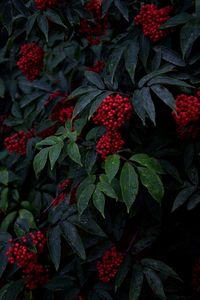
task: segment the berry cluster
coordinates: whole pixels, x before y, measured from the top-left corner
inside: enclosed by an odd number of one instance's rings
[[[27,133],[22,130],[9,137],[5,138],[4,143],[5,146],[8,152],[11,153],[15,152],[18,154],[22,155],[26,155],[26,149],[28,141],[34,136],[34,129],[32,129],[27,132]]]
[[[136,25],[140,25],[142,26],[143,34],[147,37],[149,37],[152,42],[156,42],[167,36],[169,34],[169,30],[162,30],[161,31],[160,26],[169,19],[170,19],[170,13],[172,12],[173,8],[172,6],[168,6],[160,9],[154,4],[145,4],[141,6],[141,9],[138,15],[134,18],[135,24]]]
[[[96,146],[96,151],[101,155],[102,159],[105,159],[109,154],[113,154],[119,151],[123,146],[125,142],[124,141],[121,136],[120,132],[116,131],[107,131],[99,140]]]
[[[102,102],[93,117],[93,122],[97,125],[104,125],[107,131],[99,140],[97,144],[96,149],[103,159],[105,159],[107,155],[115,153],[121,149],[124,144],[124,142],[121,135],[118,131],[125,123],[127,121],[131,118],[132,112],[132,106],[127,97],[123,97],[118,94],[115,95],[107,96]]]
[[[73,106],[69,104],[66,97],[61,100],[61,101],[56,104],[54,108],[50,117],[53,121],[55,121],[59,122],[64,125],[65,125],[66,121],[70,119],[72,116],[74,108]]]
[[[20,58],[17,63],[17,65],[23,74],[26,76],[27,80],[33,81],[34,80],[39,76],[43,67],[44,53],[43,49],[35,43],[33,42],[34,43],[25,44],[21,46],[20,54]]]
[[[105,126],[107,130],[115,130],[121,128],[125,123],[125,122],[129,120],[132,114],[132,107],[130,102],[128,98],[126,97],[122,97],[122,96],[118,94],[116,95],[111,95],[106,97],[102,102],[97,111],[94,115],[93,118],[93,122],[97,125],[103,125]]]
[[[99,274],[99,278],[101,282],[107,283],[111,281],[116,275],[119,270],[121,263],[122,265],[123,259],[123,254],[118,251],[117,250],[115,246],[113,246],[113,247],[105,252],[101,260],[102,261],[97,262],[97,269]]]
[[[98,45],[100,42],[100,37],[104,35],[106,33],[108,20],[107,16],[106,16],[102,18],[102,12],[101,10],[102,4],[100,0],[91,0],[85,4],[85,9],[90,12],[93,16],[94,22],[90,22],[86,19],[82,19],[80,22],[80,32],[84,34],[91,45]]]
[[[35,289],[39,286],[43,285],[47,283],[49,277],[48,273],[48,268],[39,263],[38,258],[38,254],[43,252],[44,248],[46,244],[46,239],[44,235],[40,230],[36,232],[31,232],[28,237],[23,236],[19,242],[13,242],[11,239],[11,245],[7,253],[8,258],[8,262],[12,264],[16,264],[21,269],[25,283],[26,288],[31,289]],[[37,251],[32,251],[27,247],[31,243]]]
[[[94,66],[93,67],[89,67],[87,68],[89,72],[90,71],[98,73],[101,73],[103,70],[105,66],[105,62],[103,61],[97,60]]]
[[[38,10],[47,10],[48,8],[52,8],[56,6],[60,3],[60,0],[35,0],[35,5]]]
[[[173,116],[177,125],[178,125],[177,132],[179,138],[182,139],[190,138],[194,138],[197,136],[198,132],[198,127],[194,125],[196,124],[200,117],[200,96],[198,92],[196,96],[191,96],[183,94],[178,95],[176,99],[176,111],[171,113]]]
[[[200,292],[200,259],[198,259],[192,269],[192,284],[193,288],[196,292]]]

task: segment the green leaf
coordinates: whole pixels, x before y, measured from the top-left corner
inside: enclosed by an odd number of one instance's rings
[[[67,28],[67,27],[63,22],[61,18],[58,13],[54,12],[56,11],[49,9],[45,11],[45,15],[47,16],[50,21],[56,24],[60,25],[65,28]]]
[[[146,269],[143,271],[149,285],[155,295],[156,296],[160,299],[163,300],[167,300],[167,299],[164,292],[163,285],[160,279],[154,271],[150,269]]]
[[[184,189],[179,193],[175,199],[173,206],[171,211],[173,212],[178,208],[184,204],[194,192],[195,192],[196,188],[195,186],[190,186]]]
[[[49,150],[49,157],[51,168],[52,171],[53,169],[53,168],[60,155],[62,150],[64,146],[63,140],[62,143],[59,143],[48,148]]]
[[[150,119],[154,124],[155,126],[155,107],[151,97],[150,89],[147,87],[143,87],[141,93],[141,94],[143,101],[143,105],[144,109],[149,117]]]
[[[100,89],[104,89],[105,87],[105,86],[100,76],[95,72],[89,71],[87,71],[86,70],[85,75],[88,81],[95,85],[96,87]]]
[[[44,35],[47,42],[48,42],[48,32],[49,28],[48,25],[48,21],[46,17],[42,14],[43,15],[38,15],[37,20],[37,22],[38,26]]]
[[[127,211],[129,212],[131,207],[135,200],[138,192],[138,177],[133,166],[130,163],[126,162],[125,162],[120,175],[120,183],[122,194],[123,200],[125,203],[127,207]]]
[[[48,156],[48,148],[45,148],[41,150],[35,157],[33,161],[33,167],[36,175],[38,175],[44,168],[47,162]]]
[[[4,82],[0,77],[0,97],[3,97],[5,93],[5,86]]]
[[[17,213],[18,212],[14,211],[10,213],[3,219],[3,220],[0,227],[1,229],[2,230],[7,231],[9,226],[9,225],[13,223],[17,215]]]
[[[81,258],[85,260],[86,258],[85,250],[81,239],[75,226],[66,221],[62,223],[61,224],[61,229],[63,233],[63,235],[66,240],[71,247]]]
[[[147,168],[139,167],[137,168],[140,176],[140,179],[142,183],[147,189],[150,194],[153,198],[155,200],[160,204],[164,194],[164,188],[159,176],[152,170]]]
[[[129,21],[129,13],[128,8],[124,0],[114,0],[114,3],[115,5],[121,13],[126,20]]]
[[[185,12],[184,12],[182,13],[181,13],[172,17],[160,26],[160,29],[165,29],[177,26],[183,24],[184,24],[191,20],[193,17],[192,15]]]
[[[146,68],[150,52],[151,47],[150,46],[150,42],[149,38],[148,38],[142,34],[140,36],[140,44],[139,55],[140,59],[142,62],[145,68]]]
[[[4,167],[0,167],[0,183],[4,184],[2,185],[7,185],[9,180],[9,174],[8,170]]]
[[[51,259],[55,266],[55,269],[58,270],[60,264],[61,252],[61,233],[60,228],[61,227],[58,226],[54,227],[48,231],[48,246],[49,252]]]
[[[122,264],[121,265],[116,277],[115,282],[115,292],[116,292],[118,288],[119,288],[126,277],[131,267],[131,265],[132,261],[130,256],[128,255],[127,255],[124,260]]]
[[[105,203],[105,197],[103,193],[97,188],[96,188],[93,194],[92,201],[93,199],[93,203],[96,208],[101,214],[103,217],[104,219],[105,217],[104,213]]]
[[[159,174],[163,174],[164,172],[159,162],[155,159],[151,157],[150,157],[146,154],[141,153],[139,154],[135,154],[129,159],[136,162],[154,171]]]
[[[181,30],[180,36],[181,48],[183,56],[184,57],[188,57],[190,53],[194,43],[200,36],[200,22],[197,18],[197,20],[193,20],[190,22],[186,23],[186,24]]]
[[[9,190],[7,187],[1,190],[0,205],[0,210],[1,210],[5,213],[6,213],[8,206],[8,194]]]
[[[75,162],[81,166],[82,166],[81,159],[81,157],[78,145],[74,142],[72,142],[68,144],[67,147],[67,152],[70,158]]]
[[[108,177],[109,181],[110,182],[111,182],[113,178],[114,178],[118,171],[120,166],[120,156],[116,154],[112,155],[110,155],[106,158],[105,163],[105,168],[106,176]]]
[[[159,85],[155,85],[151,86],[152,91],[168,106],[173,110],[175,110],[176,104],[175,105],[175,100],[173,96],[169,91],[168,89],[163,86]]]
[[[97,185],[98,189],[106,195],[111,198],[115,199],[119,198],[118,197],[116,193],[110,184],[106,182],[99,182]]]
[[[90,200],[95,189],[95,185],[93,184],[89,184],[89,185],[84,188],[86,189],[83,189],[81,193],[80,192],[79,194],[77,190],[77,202],[78,211],[80,215],[84,212],[87,207],[88,207],[89,201]]]
[[[106,0],[108,1],[104,1],[102,4],[102,16],[105,16],[107,13],[113,1],[114,0]]]
[[[136,263],[133,267],[132,275],[131,280],[129,294],[129,300],[139,300],[140,295],[142,290],[143,282],[143,271],[141,265],[137,264]]]
[[[38,149],[44,146],[51,146],[59,144],[62,144],[63,142],[63,141],[60,137],[54,136],[50,136],[41,141],[36,144],[36,148],[38,148]]]
[[[181,280],[177,273],[170,267],[163,262],[158,260],[146,258],[141,260],[141,264],[145,267],[149,268],[162,273],[168,276],[176,279]]]
[[[124,54],[125,54],[125,67],[130,76],[131,79],[133,83],[135,82],[134,78],[135,76],[135,72],[138,60],[139,48],[139,44],[137,40],[135,40],[135,41],[128,45],[128,46]]]
[[[25,219],[29,225],[30,228],[36,228],[36,223],[35,225],[34,217],[32,213],[26,209],[20,209],[19,212],[19,218],[21,219]]]

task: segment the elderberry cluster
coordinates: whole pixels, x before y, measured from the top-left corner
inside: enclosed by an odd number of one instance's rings
[[[101,260],[97,262],[97,269],[99,274],[99,278],[101,282],[107,283],[111,281],[116,275],[123,261],[123,255],[117,250],[115,246],[113,246],[113,247],[105,252]]]
[[[197,96],[194,96],[183,94],[178,95],[176,99],[176,111],[172,112],[173,117],[175,121],[178,126],[177,131],[178,137],[181,139],[191,138],[195,138],[197,136],[199,129],[198,131],[198,126],[196,126],[196,122],[199,121],[200,115],[200,94],[198,91]]]
[[[107,131],[99,140],[97,144],[96,149],[104,160],[109,154],[113,154],[120,150],[124,144],[124,142],[120,133],[118,130],[129,120],[132,114],[132,106],[128,98],[117,94],[115,95],[107,96],[103,101],[92,118],[93,122],[97,125],[104,125]]]
[[[9,153],[16,153],[25,156],[26,154],[26,149],[28,141],[34,136],[34,129],[32,129],[27,132],[21,130],[13,135],[9,137],[5,138],[4,143],[5,147]]]
[[[169,30],[162,30],[161,31],[160,26],[169,19],[170,19],[170,13],[172,12],[173,8],[172,6],[168,6],[160,9],[154,4],[145,4],[141,6],[141,9],[138,15],[134,18],[135,24],[136,25],[141,25],[142,27],[143,34],[147,37],[153,42],[157,42],[165,37],[169,34]]]
[[[24,75],[26,76],[27,80],[33,81],[34,80],[39,76],[41,72],[43,67],[44,53],[43,49],[35,43],[33,42],[34,43],[25,44],[21,46],[20,53],[20,58],[17,63],[17,65],[23,74]]]
[[[8,260],[9,264],[16,264],[21,269],[25,283],[25,287],[32,290],[47,283],[49,276],[49,272],[48,268],[39,263],[39,254],[43,253],[44,248],[46,244],[46,239],[44,235],[40,230],[36,232],[32,232],[27,236],[22,237],[19,242],[15,242],[10,240],[11,245],[7,252]],[[30,243],[35,247],[36,251],[29,250]]]
[[[60,0],[35,0],[35,3],[36,9],[41,10],[47,10],[48,8],[52,8],[56,6],[60,3]]]
[[[113,154],[119,151],[123,146],[125,142],[124,141],[121,136],[120,132],[116,131],[107,131],[99,140],[96,146],[96,151],[101,155],[102,159],[105,159],[109,154]]]
[[[104,99],[99,107],[93,117],[93,122],[97,125],[103,125],[105,126],[107,130],[115,130],[121,128],[125,123],[127,121],[130,119],[132,112],[132,107],[130,102],[129,99],[118,94],[114,95],[112,95],[108,96]]]
[[[93,15],[94,22],[90,22],[86,19],[82,19],[80,22],[80,32],[84,34],[91,45],[98,45],[100,42],[100,37],[104,35],[106,33],[108,20],[107,16],[103,17],[102,16],[102,12],[101,7],[102,9],[102,4],[100,0],[91,0],[85,4],[85,9]]]

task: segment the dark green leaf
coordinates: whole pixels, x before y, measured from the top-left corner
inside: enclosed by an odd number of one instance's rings
[[[170,267],[163,262],[158,260],[146,258],[144,259],[142,259],[141,264],[145,267],[150,268],[154,270],[162,273],[165,274],[170,277],[180,280],[180,278],[176,272]]]
[[[184,189],[179,193],[175,199],[172,209],[172,213],[174,211],[186,202],[191,195],[195,192],[196,188],[197,187],[191,186],[189,187],[188,187]]]
[[[140,295],[142,290],[143,282],[143,271],[141,265],[137,264],[136,263],[133,267],[132,275],[131,280],[129,294],[129,300],[139,300]]]
[[[59,143],[48,148],[49,152],[48,151],[49,158],[51,169],[52,171],[53,169],[55,164],[59,157],[64,146],[63,140],[62,143]]]
[[[115,5],[121,13],[126,20],[129,21],[129,15],[128,8],[124,0],[114,0],[114,3]]]
[[[176,105],[175,104],[175,100],[173,96],[169,91],[168,89],[161,85],[152,85],[151,88],[154,93],[168,106],[173,110],[175,110]]]
[[[133,83],[135,82],[134,78],[135,76],[135,72],[137,64],[138,58],[139,48],[139,44],[137,40],[134,40],[136,41],[130,44],[129,44],[124,54],[125,54],[125,67],[130,76],[131,79]]]
[[[37,20],[37,22],[38,26],[44,35],[47,42],[48,42],[48,31],[49,29],[48,30],[49,25],[48,27],[48,22],[47,18],[43,15],[38,15]]]
[[[156,296],[160,299],[163,300],[167,300],[166,296],[164,292],[163,285],[160,279],[154,271],[150,269],[146,269],[143,271],[149,285],[155,295]]]
[[[88,81],[95,85],[96,87],[100,89],[104,89],[105,86],[99,74],[95,72],[87,71],[86,70],[85,75]]]
[[[181,29],[180,38],[181,46],[183,57],[188,57],[190,53],[194,43],[200,35],[200,22],[199,20],[196,20],[189,22]]]
[[[86,256],[83,244],[81,239],[75,226],[71,224],[70,223],[65,221],[61,224],[61,228],[63,232],[63,235],[64,237],[75,252],[83,259],[87,258],[86,257]]]
[[[151,90],[147,87],[143,87],[141,93],[141,94],[143,101],[143,107],[150,119],[154,124],[155,126],[155,107],[153,102],[152,99],[150,91]]]
[[[49,230],[48,235],[48,246],[49,252],[51,259],[53,262],[55,266],[55,269],[58,270],[60,264],[61,250],[61,232],[59,226],[56,226]]]
[[[172,27],[178,26],[179,25],[184,24],[191,20],[192,19],[192,15],[185,12],[182,13],[177,15],[176,15],[172,17],[159,27],[161,28],[159,29],[166,29]]]
[[[121,265],[116,277],[115,282],[115,292],[116,292],[118,288],[119,288],[126,277],[131,267],[131,263],[132,261],[130,256],[128,256],[130,255],[126,256],[122,264]]]

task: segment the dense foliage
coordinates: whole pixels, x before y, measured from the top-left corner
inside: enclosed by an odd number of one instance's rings
[[[200,4],[198,0],[88,0],[1,0],[0,7],[0,175],[0,300],[26,299],[65,300],[139,300],[152,299],[170,300],[199,299],[200,285],[200,256],[199,219],[200,121]]]

